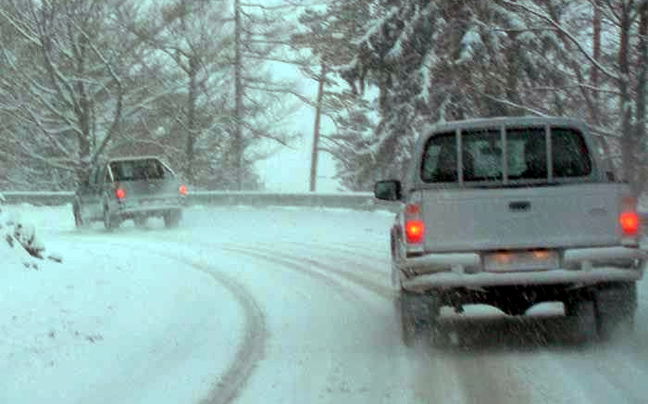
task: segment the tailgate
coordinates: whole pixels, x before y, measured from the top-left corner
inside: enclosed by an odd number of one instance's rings
[[[126,196],[125,201],[129,208],[144,207],[149,208],[161,205],[167,205],[171,203],[175,204],[179,202],[180,197],[179,192],[179,182],[174,179],[163,179],[161,180],[145,180],[120,182],[119,186],[124,189]]]
[[[421,214],[426,225],[425,238],[425,250],[437,252],[452,251],[471,251],[536,247],[559,248],[585,246],[619,245],[621,238],[618,219],[620,197],[625,190],[625,185],[613,183],[586,183],[584,184],[515,188],[474,189],[470,188],[421,191]]]

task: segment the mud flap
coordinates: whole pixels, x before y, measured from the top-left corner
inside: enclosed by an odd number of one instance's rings
[[[628,335],[634,332],[635,325],[634,321],[637,304],[636,282],[630,282],[628,283],[619,283],[602,288],[596,291],[594,297],[596,320],[596,326],[599,338],[604,341],[611,340],[617,336]]]
[[[597,336],[597,331],[595,311],[595,305],[593,301],[589,300],[577,300],[569,303],[566,307],[566,315],[571,319],[570,323],[573,328],[570,335],[576,343],[586,343],[595,341]]]
[[[430,340],[436,331],[436,327],[440,310],[439,302],[435,295],[427,294],[419,294],[402,290],[395,300],[397,313],[400,318],[401,326],[401,335],[403,343],[407,346],[412,346],[418,341]]]

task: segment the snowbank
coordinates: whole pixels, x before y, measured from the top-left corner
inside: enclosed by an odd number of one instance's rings
[[[112,238],[64,229],[73,229],[70,210],[64,209],[59,212],[17,209],[18,220],[6,212],[0,212],[0,366],[0,403],[60,403],[81,402],[104,403],[152,403],[197,402],[207,394],[217,377],[235,354],[229,347],[236,346],[240,331],[240,310],[235,301],[207,275],[161,257],[154,257],[127,247],[111,246]],[[59,223],[62,229],[57,236],[46,223]],[[222,309],[233,316],[225,318],[214,314]],[[29,225],[29,219],[34,219],[39,228]],[[50,248],[63,254],[51,254]],[[38,237],[45,234],[45,242]]]
[[[57,253],[46,254],[44,242],[38,236],[34,225],[16,218],[0,205],[0,249],[0,256],[4,265],[5,270],[9,270],[23,266],[26,268],[38,269],[43,259],[47,257],[50,261],[62,262],[62,257]]]

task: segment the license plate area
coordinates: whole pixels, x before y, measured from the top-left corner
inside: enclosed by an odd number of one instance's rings
[[[557,251],[549,250],[527,250],[523,251],[501,251],[485,254],[483,257],[484,270],[490,272],[504,272],[527,271],[535,271],[555,269],[559,267],[559,256]]]

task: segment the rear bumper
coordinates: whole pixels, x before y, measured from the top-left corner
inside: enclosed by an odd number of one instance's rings
[[[180,204],[174,203],[170,203],[168,204],[159,204],[143,207],[145,206],[139,207],[119,206],[119,207],[116,213],[119,216],[124,219],[132,218],[138,216],[160,216],[164,215],[167,211],[180,211],[184,207]]]
[[[531,271],[488,272],[483,270],[481,256],[476,253],[444,254],[430,254],[402,260],[397,266],[401,273],[401,285],[404,290],[419,291],[435,288],[453,288],[464,287],[475,288],[491,286],[540,285],[563,284],[588,285],[601,282],[624,281],[635,281],[642,278],[645,262],[648,257],[647,252],[638,248],[618,247],[605,247],[601,248],[571,249],[563,251],[560,267],[551,270]]]
[[[598,268],[587,271],[581,270],[570,270],[558,269],[549,271],[531,272],[489,273],[485,272],[473,274],[459,274],[448,272],[421,275],[403,280],[401,284],[403,289],[413,291],[420,291],[435,288],[450,288],[465,287],[469,288],[495,286],[514,286],[519,285],[528,286],[533,285],[574,284],[589,285],[602,282],[629,281],[635,281],[641,279],[643,274],[643,270],[633,269],[603,268]]]

